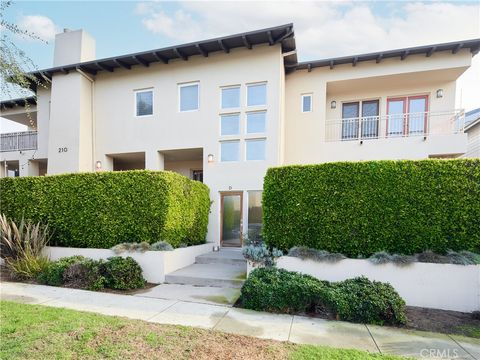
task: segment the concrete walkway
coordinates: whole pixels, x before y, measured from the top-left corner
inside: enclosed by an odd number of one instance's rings
[[[174,324],[198,327],[263,338],[300,343],[331,346],[341,348],[354,348],[376,353],[384,353],[434,359],[480,359],[480,341],[460,336],[414,331],[325,320],[300,316],[273,314],[233,308],[227,306],[177,300],[115,294],[10,282],[2,282],[0,286],[1,299],[12,301],[100,313],[100,314],[120,316],[165,324]]]

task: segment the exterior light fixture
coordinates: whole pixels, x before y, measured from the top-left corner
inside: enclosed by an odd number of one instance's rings
[[[439,98],[443,98],[444,93],[443,89],[438,89],[436,92],[436,97]]]
[[[213,154],[209,154],[208,157],[208,163],[213,163],[214,161],[214,156]]]
[[[337,104],[335,100],[331,101],[331,105],[330,103],[331,109],[336,109]]]
[[[97,171],[101,170],[102,166],[102,165],[101,161],[96,161],[95,166],[95,167]]]

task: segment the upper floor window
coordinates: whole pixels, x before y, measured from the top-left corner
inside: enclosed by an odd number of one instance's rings
[[[249,140],[246,140],[246,160],[265,160],[266,154],[266,139],[253,139]]]
[[[247,134],[258,133],[265,133],[266,129],[266,112],[264,111],[259,111],[257,112],[251,112],[247,113],[246,118],[246,130]]]
[[[190,83],[188,84],[183,84],[179,85],[179,109],[181,112],[190,111],[194,111],[199,109],[199,83]]]
[[[153,115],[153,90],[140,90],[135,92],[135,103],[136,107],[135,114],[137,116],[148,116]]]
[[[222,141],[220,144],[221,160],[222,162],[235,161],[239,161],[240,157],[240,142],[237,140],[233,141]]]
[[[262,83],[260,84],[253,84],[247,85],[247,106],[257,106],[266,105],[267,99],[267,85],[266,83]]]
[[[238,114],[230,114],[226,115],[222,115],[221,118],[221,135],[223,136],[234,135],[238,135],[240,131],[240,115]]]
[[[239,108],[240,106],[240,88],[241,87],[238,86],[234,87],[222,88],[221,93],[221,105],[222,109],[235,108]]]
[[[301,104],[303,113],[312,111],[312,95],[310,94],[303,94],[301,97],[302,102]]]

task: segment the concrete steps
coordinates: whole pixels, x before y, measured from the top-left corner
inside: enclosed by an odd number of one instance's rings
[[[169,284],[183,284],[197,286],[202,286],[226,288],[241,288],[246,278],[246,262],[240,250],[222,250],[218,252],[214,252],[198,256],[195,263],[187,267],[178,270],[166,275],[165,282]]]

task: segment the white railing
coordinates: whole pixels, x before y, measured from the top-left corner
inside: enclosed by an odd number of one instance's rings
[[[430,112],[410,113],[390,115],[361,117],[331,120],[326,120],[325,141],[339,141],[362,140],[385,138],[435,135],[463,133],[465,116],[463,110],[454,110],[445,112]]]
[[[33,150],[37,149],[37,131],[27,131],[23,132],[19,132],[9,133],[0,134],[0,152],[12,151],[29,150]]]

